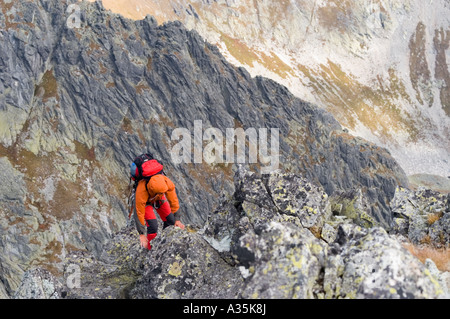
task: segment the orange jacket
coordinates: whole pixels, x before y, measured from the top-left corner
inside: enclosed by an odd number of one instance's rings
[[[148,191],[147,193],[146,185],[147,181],[143,180],[139,181],[136,191],[135,197],[136,203],[136,210],[138,218],[141,224],[145,226],[145,208],[147,203],[152,204],[157,200],[160,199],[164,193],[169,203],[171,208],[171,212],[175,214],[179,208],[179,203],[174,184],[167,176],[163,175],[154,175],[150,180],[147,185]]]

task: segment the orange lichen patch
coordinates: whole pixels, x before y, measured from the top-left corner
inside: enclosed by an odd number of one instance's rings
[[[450,271],[450,252],[448,248],[435,248],[428,246],[419,246],[408,243],[402,245],[410,252],[410,253],[416,257],[423,263],[424,263],[427,258],[431,259],[435,263],[437,267],[440,271]]]
[[[106,88],[112,88],[116,87],[115,82],[109,82],[106,84]]]
[[[55,266],[61,262],[63,257],[62,253],[63,249],[62,243],[56,240],[52,240],[54,241],[49,242],[47,246],[42,250],[44,253],[36,259],[32,261],[31,265],[35,267],[41,267],[48,270],[50,272],[55,276],[61,276],[62,271]]]
[[[47,70],[44,74],[40,84],[35,87],[35,95],[40,96],[45,103],[48,99],[57,97],[58,96],[58,92],[57,91],[58,85],[55,77],[53,73],[53,70]]]
[[[133,134],[134,132],[132,125],[132,124],[131,120],[126,117],[125,116],[122,122],[121,129],[130,134]]]
[[[97,43],[95,41],[91,41],[89,45],[89,48],[92,53],[92,51],[96,51],[100,50],[101,46]]]
[[[148,120],[145,120],[144,123],[147,124],[147,123],[150,124],[160,126],[168,127],[173,128],[173,129],[177,127],[173,121],[170,117],[166,115],[161,113],[162,114],[159,114],[158,118],[154,117]]]
[[[440,213],[432,213],[428,214],[427,221],[428,224],[431,225],[438,221],[443,215],[443,212],[438,212]]]
[[[93,147],[90,148],[84,144],[75,140],[75,141],[72,142],[75,144],[75,152],[80,159],[87,160],[90,162],[92,162],[96,161],[95,148]]]
[[[150,90],[150,88],[146,82],[142,81],[140,82],[135,86],[136,90],[136,91],[138,94],[142,94],[142,92],[146,90]]]
[[[29,22],[24,22],[23,19],[22,13],[19,12],[18,16],[14,16],[11,12],[12,12],[13,7],[19,3],[18,1],[10,1],[9,3],[5,3],[5,1],[1,1],[0,4],[0,9],[4,17],[5,21],[5,25],[7,30],[12,29],[23,29],[25,25],[26,26],[30,28],[34,28],[33,24]]]
[[[68,220],[80,211],[80,206],[89,197],[85,186],[85,182],[82,171],[86,169],[91,171],[95,165],[100,169],[97,163],[93,146],[90,148],[80,142],[74,141],[75,147],[75,153],[80,161],[88,160],[92,165],[86,168],[82,165],[79,165],[75,180],[70,180],[58,175],[58,165],[67,165],[67,162],[55,152],[51,152],[43,154],[35,154],[16,145],[0,148],[0,154],[4,154],[16,169],[24,174],[24,178],[27,194],[25,205],[37,207],[45,215],[54,216],[61,220]],[[54,191],[50,198],[46,198],[42,191],[45,189],[46,182],[50,177],[53,181]],[[61,152],[71,152],[69,148],[65,149],[61,149]]]
[[[44,155],[38,156],[31,152],[25,149],[17,148],[13,146],[7,149],[6,148],[6,153],[11,163],[15,165],[18,170],[26,174],[25,176],[30,179],[36,176],[45,178],[49,176],[53,170],[53,154]]]
[[[55,156],[53,153],[46,155],[38,156],[28,150],[22,149],[13,146],[4,150],[10,161],[17,169],[25,174],[25,182],[27,187],[28,195],[26,202],[26,205],[31,204],[52,215],[53,207],[58,217],[70,217],[63,219],[68,219],[72,216],[72,212],[70,212],[65,209],[65,205],[72,202],[60,192],[66,189],[58,188],[55,192],[55,202],[47,204],[45,201],[39,199],[42,197],[41,192],[44,180],[49,177],[54,170]],[[77,194],[72,192],[72,197],[76,198]],[[71,186],[78,187],[75,183]],[[76,188],[72,191],[76,192]],[[58,216],[61,214],[65,214],[62,216]]]
[[[82,183],[76,183],[65,180],[58,182],[55,192],[53,196],[53,199],[49,201],[48,206],[44,205],[46,209],[47,213],[58,218],[58,220],[70,220],[76,213],[80,211],[80,203],[78,202],[78,198],[83,196],[83,190]]]

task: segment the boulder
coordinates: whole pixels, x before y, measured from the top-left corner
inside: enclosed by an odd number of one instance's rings
[[[337,239],[330,251],[332,255],[325,270],[326,274],[324,284],[327,298],[387,299],[415,299],[446,298],[445,292],[442,287],[419,260],[413,256],[395,239],[389,236],[383,228],[375,227],[368,229],[361,228],[352,224],[341,226]]]
[[[400,234],[406,237],[414,244],[429,244],[440,248],[449,247],[450,239],[450,193],[446,194],[422,187],[415,191],[400,187],[396,189],[395,195],[391,203],[391,208],[394,219],[393,233]]]

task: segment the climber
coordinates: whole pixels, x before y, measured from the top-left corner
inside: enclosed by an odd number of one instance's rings
[[[135,204],[136,214],[134,214],[137,229],[140,235],[140,240],[141,246],[151,251],[152,246],[149,242],[157,236],[158,224],[156,217],[156,212],[163,222],[163,229],[173,225],[185,230],[185,226],[181,223],[179,213],[179,203],[174,184],[162,171],[162,165],[157,161],[153,159],[150,160],[145,160],[144,177],[146,170],[158,172],[153,174],[152,173],[150,178],[143,178],[138,180],[135,191]],[[133,179],[139,174],[139,170],[132,164],[131,173]],[[145,236],[145,226],[147,234]]]

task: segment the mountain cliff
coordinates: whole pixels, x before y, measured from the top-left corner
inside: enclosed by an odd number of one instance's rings
[[[151,16],[135,21],[105,10],[101,3],[32,0],[18,2],[5,0],[0,5],[0,173],[2,177],[0,188],[0,296],[11,296],[18,288],[25,271],[37,267],[46,269],[55,275],[62,275],[69,255],[78,252],[100,257],[114,234],[128,224],[129,165],[135,156],[148,150],[164,162],[166,172],[176,184],[181,206],[182,221],[200,228],[226,195],[235,193],[233,178],[236,166],[219,160],[199,163],[174,163],[171,152],[178,141],[171,138],[177,129],[187,130],[195,142],[195,123],[200,120],[204,129],[214,128],[224,133],[228,129],[279,129],[279,170],[302,176],[331,196],[346,198],[361,206],[351,213],[356,224],[366,227],[379,226],[388,230],[395,226],[390,204],[398,186],[409,186],[403,170],[387,150],[348,133],[329,112],[296,97],[285,87],[267,78],[253,77],[243,68],[238,68],[227,62],[216,47],[208,43],[196,31],[188,31],[179,21],[161,25]],[[304,227],[323,226],[324,218],[314,215],[322,203],[310,202],[310,218],[300,220]],[[259,162],[247,165],[253,171],[260,171],[265,164]],[[281,202],[282,209],[289,209]]]
[[[201,0],[102,0],[106,8],[130,18],[140,19],[151,13],[160,24],[169,21],[181,21],[189,29],[193,29],[210,42],[216,44],[229,61],[238,66],[244,66],[252,76],[263,75],[287,86],[295,95],[330,111],[340,123],[353,133],[388,149],[409,175],[424,173],[446,177],[450,175],[450,146],[448,137],[450,133],[450,73],[449,69],[450,23],[450,3],[446,0],[435,0],[429,3],[418,0],[361,0],[331,1],[301,0],[244,0],[240,1],[226,0],[205,1]]]

